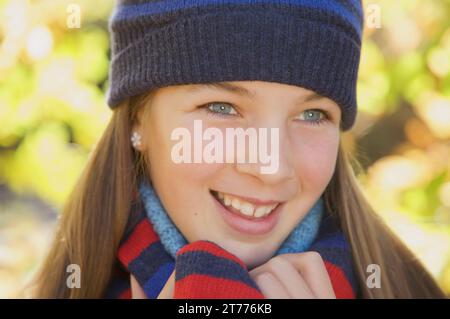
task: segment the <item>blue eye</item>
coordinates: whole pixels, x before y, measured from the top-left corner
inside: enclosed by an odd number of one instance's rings
[[[234,107],[231,104],[222,102],[212,102],[205,105],[207,111],[215,115],[226,115],[224,116],[231,115],[236,115],[238,114]]]
[[[322,124],[330,119],[328,112],[318,109],[310,109],[301,113],[300,117],[299,115],[300,120],[307,122],[309,124],[314,125],[318,125]]]

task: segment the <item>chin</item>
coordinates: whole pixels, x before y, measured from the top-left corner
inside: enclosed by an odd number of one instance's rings
[[[186,237],[190,243],[191,242],[199,240],[206,240],[214,243],[237,257],[246,265],[249,270],[257,267],[269,261],[275,254],[279,246],[277,243],[278,241],[274,238],[257,239],[257,238],[248,239],[240,238],[233,238],[232,234],[222,229],[211,231],[215,227],[211,227],[205,233],[204,230],[200,231],[195,235]]]
[[[228,242],[223,242],[221,243],[217,242],[219,246],[220,246],[240,259],[246,265],[248,269],[252,269],[257,267],[261,265],[270,260],[275,252],[268,249],[267,245],[262,246],[261,244],[244,244],[241,242],[236,242],[232,243]]]

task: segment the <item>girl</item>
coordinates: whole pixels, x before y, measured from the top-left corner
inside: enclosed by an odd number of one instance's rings
[[[358,185],[347,154],[340,144],[340,135],[352,127],[357,111],[355,92],[360,52],[363,15],[360,0],[207,0],[187,1],[123,0],[118,3],[111,18],[112,54],[108,102],[113,111],[112,119],[66,205],[51,249],[36,279],[35,296],[43,298],[348,298],[425,298],[443,297],[443,293],[416,258],[383,224],[366,201]],[[251,138],[256,136],[260,141],[257,154],[274,154],[275,170],[265,174],[261,169],[267,163],[259,155],[257,161],[248,160]],[[81,272],[81,288],[68,288],[66,268],[72,264],[79,265]],[[229,128],[244,135],[246,143],[236,150],[229,137],[222,144],[217,137],[226,137]],[[263,153],[262,149],[267,138],[261,128],[276,133]],[[366,277],[368,268],[379,272],[374,280]],[[199,120],[206,131],[199,135],[194,129]],[[194,160],[178,161],[180,157]]]

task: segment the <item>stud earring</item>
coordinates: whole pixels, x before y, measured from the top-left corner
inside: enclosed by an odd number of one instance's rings
[[[137,132],[133,132],[131,139],[132,144],[135,148],[141,145],[141,135]]]

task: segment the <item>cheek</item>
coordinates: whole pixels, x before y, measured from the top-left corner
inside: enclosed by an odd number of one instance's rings
[[[316,136],[309,135],[304,138],[298,138],[294,144],[294,148],[295,168],[297,175],[300,180],[303,189],[311,189],[316,191],[320,188],[322,191],[329,182],[334,172],[336,162],[339,140],[339,135],[333,134],[328,135]]]
[[[177,163],[171,159],[172,148],[177,142],[170,139],[172,128],[169,128],[155,125],[149,133],[149,145],[148,154],[150,162],[150,177],[157,193],[167,212],[172,220],[187,238],[195,238],[202,229],[201,225],[205,225],[202,212],[209,211],[211,202],[210,195],[208,190],[211,186],[210,183],[222,168],[224,164],[191,163]]]
[[[176,164],[171,161],[153,165],[151,172],[151,178],[156,191],[160,199],[170,218],[187,239],[190,241],[198,238],[204,231],[205,219],[204,213],[210,210],[210,202],[211,202],[208,184],[215,172],[213,165],[197,164]]]
[[[194,152],[193,145],[191,145],[191,163],[177,163],[172,157],[172,151],[175,146],[179,146],[181,138],[177,140],[172,140],[171,136],[175,129],[180,128],[188,128],[191,138],[191,144],[195,144],[194,137],[194,133],[192,121],[183,122],[179,121],[178,125],[171,123],[172,125],[155,123],[150,128],[148,133],[149,141],[148,157],[151,163],[150,168],[153,176],[159,176],[164,175],[166,178],[174,180],[178,183],[184,184],[199,185],[206,184],[207,180],[224,164],[193,163],[194,157]]]

